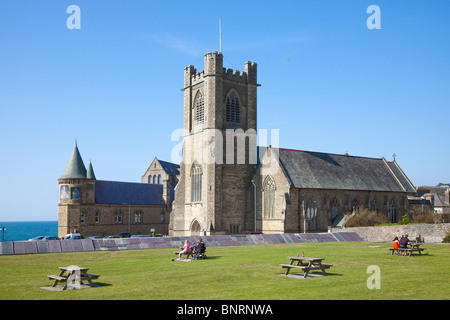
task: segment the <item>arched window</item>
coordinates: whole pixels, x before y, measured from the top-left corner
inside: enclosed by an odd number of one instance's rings
[[[162,176],[160,175],[158,175],[158,184],[162,184],[163,183],[162,180]]]
[[[397,203],[395,199],[396,198],[392,198],[390,202],[389,201],[388,217],[391,223],[395,223],[398,222],[397,213]]]
[[[275,183],[272,177],[268,176],[265,181],[263,190],[264,194],[264,218],[274,218],[275,214],[275,192],[276,188]]]
[[[359,211],[359,200],[357,196],[355,196],[351,204],[351,213],[353,214]]]
[[[202,201],[202,169],[200,164],[196,161],[194,161],[194,162],[191,169],[191,201],[193,202],[197,202]]]
[[[336,197],[331,201],[330,206],[330,217],[332,220],[336,217],[340,216],[341,215],[340,210],[340,203],[339,201]]]
[[[306,206],[305,215],[307,226],[307,230],[316,230],[317,228],[318,214],[318,203],[314,196],[311,196],[308,200]]]
[[[204,122],[204,99],[202,94],[199,90],[194,101],[194,121],[196,125],[201,124]]]
[[[157,177],[155,174],[153,177],[153,184],[157,184]]]
[[[371,203],[371,209],[372,211],[376,211],[378,213],[380,211],[380,207],[378,202],[377,199],[374,198]]]
[[[151,184],[152,184],[153,180],[152,176],[150,174],[148,177],[148,183]]]
[[[228,122],[239,123],[240,121],[240,104],[239,100],[237,96],[234,92],[232,92],[227,96],[226,103],[226,121]]]

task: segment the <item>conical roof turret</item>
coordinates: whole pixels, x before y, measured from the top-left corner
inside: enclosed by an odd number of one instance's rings
[[[88,166],[87,173],[87,179],[96,179],[93,168],[91,161],[90,161]]]
[[[71,155],[63,172],[60,178],[61,179],[79,178],[83,178],[86,179],[87,177],[87,171],[85,167],[81,156],[77,146],[77,143],[75,141],[75,145]]]

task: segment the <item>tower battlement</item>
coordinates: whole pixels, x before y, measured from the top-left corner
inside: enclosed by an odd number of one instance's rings
[[[197,69],[192,65],[190,65],[184,69],[185,71],[184,87],[192,86],[203,82],[207,76],[222,76],[224,79],[239,82],[257,84],[257,63],[249,61],[245,62],[245,67],[244,71],[241,71],[223,67],[223,54],[215,51],[213,52],[208,52],[204,54],[204,70],[197,72]]]

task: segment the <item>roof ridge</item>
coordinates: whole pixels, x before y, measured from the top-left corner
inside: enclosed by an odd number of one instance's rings
[[[324,152],[314,151],[301,150],[284,148],[274,148],[273,146],[273,149],[277,149],[283,151],[303,152],[308,153],[313,153],[331,155],[345,157],[361,158],[366,159],[378,160],[382,160],[384,158],[379,158],[363,156],[359,156],[344,154],[340,154]]]

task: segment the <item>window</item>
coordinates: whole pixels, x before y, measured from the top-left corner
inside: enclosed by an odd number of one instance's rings
[[[311,196],[308,200],[306,205],[305,216],[307,226],[307,230],[315,230],[317,229],[318,211],[318,203],[314,196]]]
[[[135,212],[135,223],[139,224],[143,222],[143,214],[140,212]]]
[[[375,199],[373,199],[371,203],[371,209],[372,211],[376,211],[377,213],[381,210],[377,200]]]
[[[240,228],[239,224],[235,224],[237,223],[233,224],[230,224],[230,234],[239,234],[240,232]]]
[[[199,90],[194,101],[194,121],[196,125],[204,123],[204,99],[202,94]]]
[[[157,184],[157,177],[155,174],[153,177],[153,184]]]
[[[80,222],[83,223],[85,222],[85,213],[83,212],[81,212],[80,218]]]
[[[397,206],[395,198],[392,198],[390,202],[389,201],[388,217],[391,223],[395,223],[398,222],[397,213]]]
[[[274,218],[275,214],[275,191],[276,189],[274,181],[272,177],[268,176],[266,179],[264,186],[263,193],[264,191],[264,218]]]
[[[340,212],[340,205],[339,201],[336,197],[331,201],[330,208],[330,213],[331,219],[335,219],[334,218],[341,215]]]
[[[98,224],[99,222],[99,214],[98,210],[95,214],[95,223]]]
[[[196,161],[195,161],[192,166],[191,171],[191,201],[193,202],[197,202],[202,201],[202,169],[200,164]]]
[[[158,184],[162,184],[162,176],[160,175],[158,175]]]
[[[152,184],[153,180],[152,181],[152,176],[150,176],[152,175],[148,176],[148,183],[151,184]]]
[[[227,96],[226,103],[226,121],[228,122],[239,123],[240,121],[240,103],[237,95],[233,92]]]
[[[122,222],[122,213],[120,212],[115,212],[115,223],[117,224],[121,224]]]

